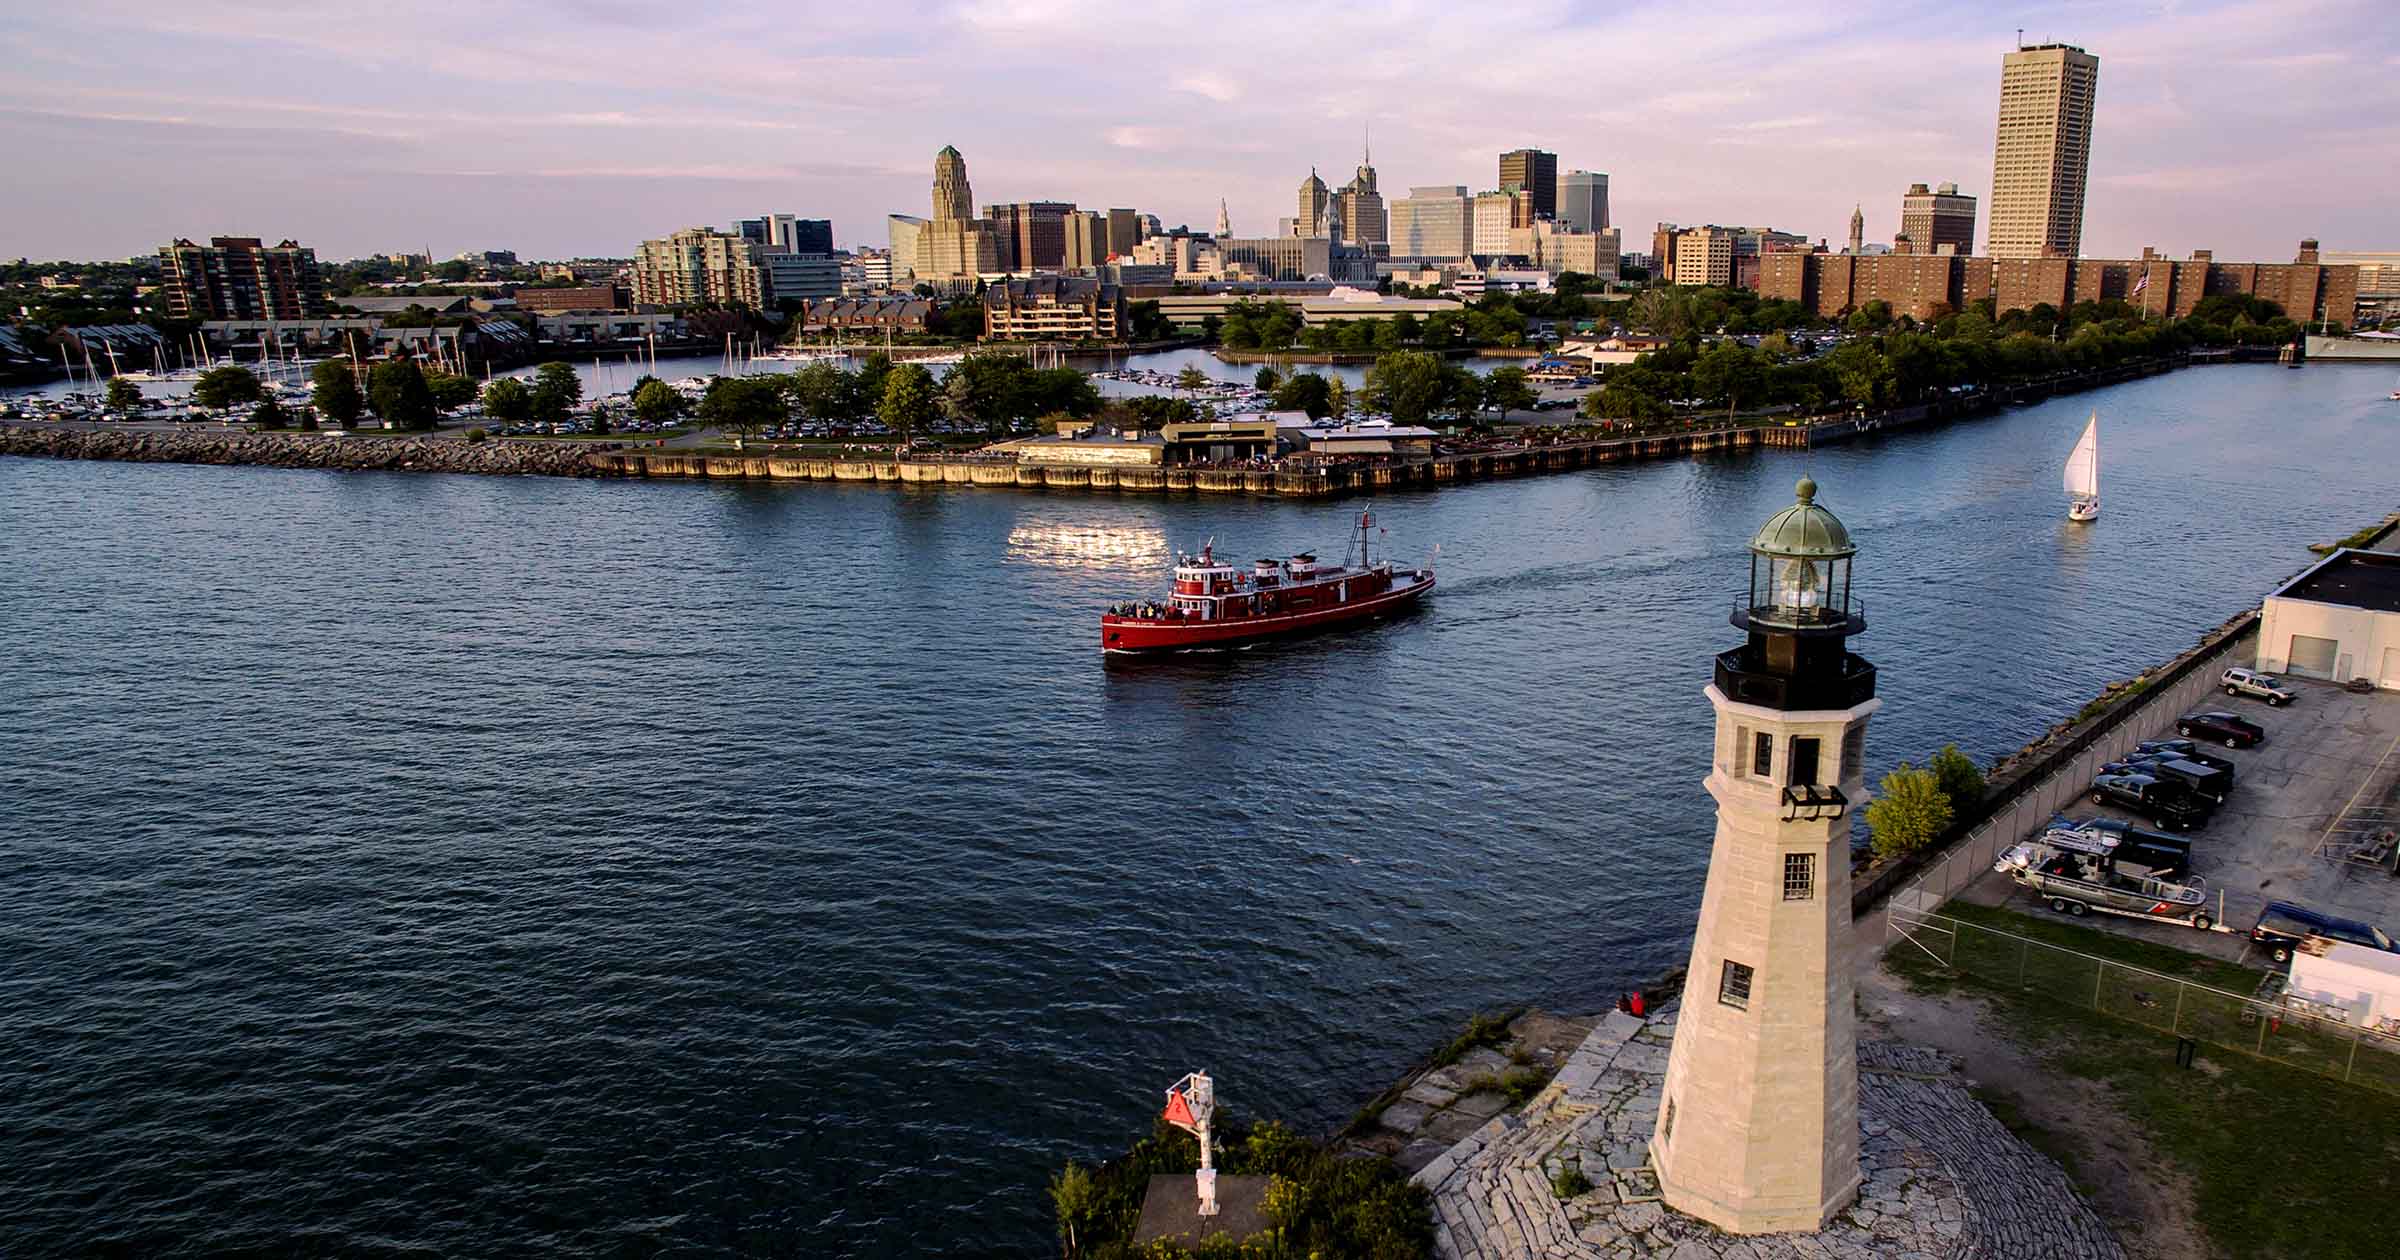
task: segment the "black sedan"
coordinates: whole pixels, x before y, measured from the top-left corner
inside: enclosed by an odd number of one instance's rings
[[[2260,726],[2236,714],[2220,711],[2204,711],[2186,714],[2178,720],[2177,730],[2180,735],[2190,738],[2223,743],[2226,747],[2239,748],[2253,747],[2264,742],[2266,734]]]

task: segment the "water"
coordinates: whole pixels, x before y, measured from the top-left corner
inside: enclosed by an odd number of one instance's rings
[[[1372,500],[1404,559],[1441,547],[1442,591],[1409,620],[1247,653],[1105,666],[1093,643],[1100,606],[1161,589],[1172,551],[1213,537],[1234,555],[1339,546],[1352,504],[801,484],[625,483],[0,460],[0,985],[0,1254],[771,1252],[864,1256],[1045,1248],[1044,1175],[1143,1132],[1160,1089],[1191,1067],[1212,1070],[1230,1107],[1328,1129],[1473,1011],[1523,1001],[1587,1010],[1681,959],[1704,872],[1708,658],[1735,639],[1723,612],[1747,575],[1741,545],[1807,467],[1853,532],[1886,704],[1868,739],[1873,773],[1955,739],[1981,759],[2003,752],[2248,603],[2328,540],[2390,510],[2395,416],[2384,369],[2201,367],[1978,422],[1840,447],[1600,469]],[[2093,527],[2065,524],[2058,468],[2092,406],[2102,409],[2107,515]]]

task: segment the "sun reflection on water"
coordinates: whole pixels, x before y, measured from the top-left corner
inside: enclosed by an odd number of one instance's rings
[[[1165,532],[1155,526],[1136,524],[1033,523],[1021,523],[1011,530],[1007,538],[1008,560],[1062,569],[1157,573],[1172,561],[1173,552]]]

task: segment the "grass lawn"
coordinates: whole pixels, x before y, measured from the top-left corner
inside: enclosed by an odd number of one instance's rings
[[[2332,1049],[2290,1023],[2262,1038],[2258,1024],[2233,1025],[2233,1036],[2258,1040],[2268,1057],[2203,1044],[2195,1071],[2174,1067],[2175,1044],[2157,1007],[2121,1002],[2113,989],[2134,990],[2137,982],[2100,981],[2105,1018],[2091,1008],[2097,967],[2082,962],[2080,975],[2067,975],[2067,959],[2027,960],[2035,976],[2022,986],[1991,958],[1960,957],[1967,971],[1946,970],[1909,945],[1892,950],[1887,964],[1922,991],[1962,990],[1988,1000],[1992,1017],[2045,1066],[2064,1075],[2103,1083],[2159,1154],[2193,1179],[2198,1222],[2224,1254],[2243,1257],[2390,1257],[2397,1251],[2387,1212],[2400,1183],[2400,1096],[2322,1076],[2315,1057]],[[2261,973],[2219,961],[2058,921],[1954,903],[1945,912],[1964,920],[2243,994]],[[2073,1146],[2029,1132],[2027,1138],[2054,1155]],[[2359,1047],[2357,1055],[2400,1061],[2400,1052]],[[2014,1129],[2025,1125],[2012,1106],[1995,1113]],[[2192,1000],[2187,993],[2181,1026],[2194,1033]],[[2196,1030],[2204,1042],[2219,1037],[2215,1027]],[[2021,947],[1989,937],[2008,948],[2011,966]],[[2081,981],[2080,999],[2063,1000]],[[1962,932],[1962,951],[1977,934]]]
[[[576,441],[641,442],[682,437],[693,430],[688,426],[644,432],[612,432],[604,434],[578,433],[556,434],[526,434],[503,437],[494,431],[491,435],[495,440],[520,441]]]

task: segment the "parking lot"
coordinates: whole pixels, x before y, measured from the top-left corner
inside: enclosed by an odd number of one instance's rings
[[[2281,900],[2375,925],[2389,933],[2400,929],[2400,881],[2389,870],[2344,860],[2342,841],[2358,837],[2360,816],[2388,804],[2395,765],[2400,765],[2400,696],[2386,691],[2357,696],[2330,684],[2285,679],[2300,697],[2282,708],[2216,693],[2200,707],[2236,712],[2264,728],[2266,741],[2255,749],[2209,749],[2237,766],[2235,791],[2207,824],[2191,832],[2193,872],[2204,881],[2213,918],[2221,893],[2224,921],[2217,931],[2202,933],[2180,924],[2095,914],[2079,921],[2086,925],[2254,965],[2268,965],[2245,935],[2268,900]],[[2035,914],[2050,914],[2041,901],[2002,874],[1987,872],[1961,894],[1969,901]],[[2086,795],[2067,812],[2071,818],[2111,817],[2147,828],[2150,824],[2121,810],[2092,804]],[[2174,737],[2175,712],[2162,710],[2142,738]],[[2348,811],[2348,821],[2328,845],[2328,831]],[[2370,817],[2373,826],[2389,826],[2387,814]]]

